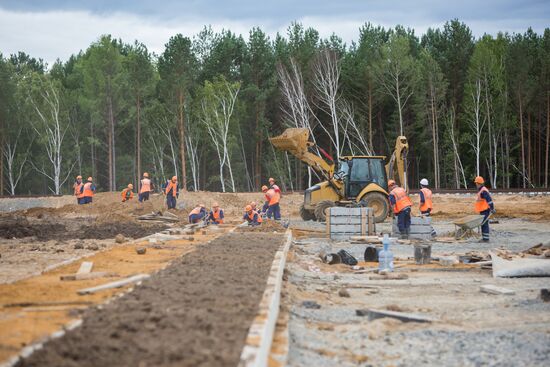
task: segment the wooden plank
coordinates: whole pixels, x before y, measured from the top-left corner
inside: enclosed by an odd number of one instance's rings
[[[111,272],[93,272],[89,273],[79,274],[61,275],[59,280],[63,281],[67,281],[86,280],[95,279],[105,277],[116,277],[119,275],[118,274]]]
[[[85,306],[94,304],[93,302],[87,301],[65,301],[57,302],[26,302],[18,303],[4,304],[3,307],[6,308],[19,308],[32,307],[57,306],[80,305],[85,305]]]
[[[356,314],[359,316],[368,316],[369,322],[376,319],[388,317],[393,318],[400,320],[404,322],[418,322],[422,323],[433,322],[437,321],[437,319],[420,314],[407,313],[401,312],[383,310],[373,309],[366,310],[356,310]]]
[[[139,274],[134,276],[124,279],[117,281],[112,282],[98,286],[79,290],[76,292],[80,295],[92,294],[103,290],[122,287],[126,285],[144,280],[151,276],[147,274]]]
[[[514,295],[515,291],[513,290],[493,285],[482,285],[479,290],[483,293],[493,294],[498,295]]]
[[[79,269],[76,274],[85,274],[90,273],[93,267],[93,262],[85,261],[83,262],[82,262]]]

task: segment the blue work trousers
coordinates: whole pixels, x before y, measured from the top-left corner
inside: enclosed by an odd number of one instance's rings
[[[399,212],[397,215],[398,223],[398,227],[401,234],[407,234],[407,230],[410,228],[411,222],[411,209],[412,208],[408,207]]]
[[[167,195],[167,203],[168,209],[175,209],[176,207],[176,199],[175,197],[171,195]]]
[[[148,192],[139,193],[138,200],[140,202],[146,201],[149,200],[149,196],[150,192],[146,191]]]
[[[479,213],[479,214],[484,216],[484,222],[481,227],[482,235],[482,239],[485,241],[489,241],[490,237],[489,219],[488,218],[490,214],[490,208],[486,210]]]
[[[280,205],[281,204],[278,203],[268,206],[267,210],[267,214],[266,212],[268,218],[271,219],[279,220],[281,219],[280,206]]]

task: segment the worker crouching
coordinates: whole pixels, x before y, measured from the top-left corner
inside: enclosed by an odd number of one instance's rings
[[[262,221],[262,219],[258,212],[254,210],[253,209],[251,205],[247,205],[245,208],[245,212],[243,218],[250,226],[255,226],[259,225]]]
[[[489,215],[496,213],[492,199],[488,189],[484,185],[484,180],[482,176],[477,176],[474,181],[476,185],[477,189],[477,197],[474,206],[476,212],[484,216],[484,220],[481,227],[482,235],[482,242],[489,242],[490,238]]]
[[[207,214],[206,209],[204,204],[200,204],[192,210],[191,211],[188,218],[190,224],[198,223],[199,222],[205,218]]]
[[[121,194],[122,200],[122,202],[125,202],[134,198],[133,189],[133,184],[129,184],[126,188],[122,190]]]
[[[167,205],[168,209],[175,209],[177,201],[175,200],[178,198],[179,194],[177,180],[177,176],[173,176],[171,180],[167,183],[165,190]]]
[[[208,223],[211,223],[216,225],[221,224],[223,224],[224,218],[224,213],[223,209],[221,209],[218,203],[213,203],[212,208],[212,209],[209,214],[208,219]]]
[[[412,202],[406,192],[404,188],[397,186],[394,180],[388,180],[389,197],[390,203],[393,209],[393,213],[397,216],[398,223],[398,227],[402,238],[407,239],[410,233],[411,216],[411,212]]]

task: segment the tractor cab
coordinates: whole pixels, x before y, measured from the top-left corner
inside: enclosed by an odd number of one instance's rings
[[[341,158],[339,168],[337,174],[338,178],[342,179],[344,183],[344,192],[347,200],[354,200],[363,190],[369,184],[374,183],[387,191],[387,179],[385,165],[385,156],[345,156]]]

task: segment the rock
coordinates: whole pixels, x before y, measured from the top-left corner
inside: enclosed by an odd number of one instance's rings
[[[115,238],[115,242],[120,244],[125,242],[127,241],[125,237],[121,234],[117,234]]]
[[[95,251],[99,250],[99,246],[96,244],[91,244],[87,246],[86,249],[89,250]]]
[[[146,253],[146,248],[144,247],[136,247],[136,252],[138,255],[142,255]]]
[[[543,252],[543,256],[549,258],[550,258],[550,250],[547,250]]]
[[[183,233],[184,234],[189,235],[193,235],[195,231],[192,229],[186,229],[188,230],[184,230]]]
[[[84,249],[84,246],[82,242],[79,242],[74,245],[74,249]]]
[[[479,290],[483,293],[493,294],[500,295],[514,295],[515,291],[510,289],[499,287],[492,285],[482,285]]]
[[[541,289],[540,292],[540,296],[543,302],[550,302],[550,289]]]
[[[357,309],[356,312],[356,316],[358,316],[363,317],[368,315],[368,310],[362,309]]]
[[[320,309],[321,307],[322,306],[317,303],[318,302],[312,301],[307,300],[302,302],[302,306],[309,309]]]
[[[350,294],[347,289],[343,288],[338,291],[338,295],[341,297],[349,298],[350,296]]]

